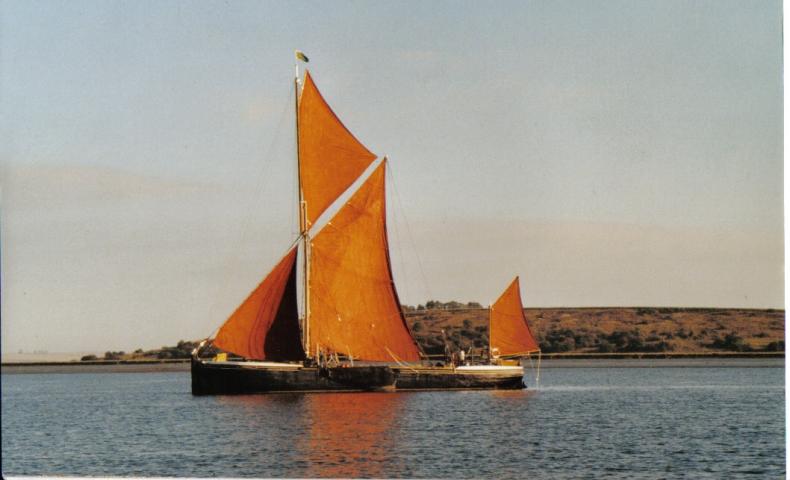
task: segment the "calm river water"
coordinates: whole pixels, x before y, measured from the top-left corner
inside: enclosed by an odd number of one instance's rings
[[[595,368],[543,368],[540,388],[513,392],[481,391],[468,392],[291,394],[227,397],[192,397],[188,372],[141,373],[2,374],[2,471],[8,475],[96,475],[266,477],[638,478],[781,478],[785,472],[785,417],[784,368],[782,359],[771,362],[773,367],[752,368],[766,362],[742,360],[728,367],[694,365],[675,369],[671,361],[655,361],[649,368],[626,368],[624,363]]]

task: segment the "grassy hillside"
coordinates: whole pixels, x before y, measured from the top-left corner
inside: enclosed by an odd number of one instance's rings
[[[544,352],[601,352],[649,352],[784,351],[784,310],[690,308],[655,308],[643,307],[629,308],[616,307],[612,308],[525,308],[526,317]],[[455,347],[482,347],[488,343],[488,311],[482,308],[474,309],[456,302],[445,304],[433,301],[431,309],[407,308],[407,320],[417,340],[430,354],[443,352],[442,328]],[[446,311],[443,307],[455,308]]]

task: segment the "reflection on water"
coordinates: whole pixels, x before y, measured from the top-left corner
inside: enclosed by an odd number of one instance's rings
[[[531,397],[539,393],[537,390],[496,390],[489,392],[492,398],[503,400],[508,400],[521,403],[527,401]]]
[[[223,395],[214,397],[218,404],[234,408],[245,410],[248,414],[252,415],[257,413],[264,409],[275,408],[278,406],[299,406],[304,403],[304,394],[261,394],[259,395]]]
[[[255,441],[263,433],[271,433],[273,438],[267,441],[289,446],[292,455],[303,460],[293,464],[290,475],[304,477],[384,477],[397,466],[397,458],[393,457],[410,394],[406,393],[334,393],[312,394],[291,393],[267,395],[216,396],[217,403],[236,412],[248,421],[245,429],[236,429],[231,435],[234,443],[248,444]],[[276,431],[272,431],[272,415],[276,415],[278,427]],[[262,458],[265,463],[270,459]]]
[[[385,477],[392,468],[390,461],[396,448],[396,442],[409,394],[393,393],[339,393],[322,395],[310,395],[305,398],[305,413],[309,418],[309,429],[301,442],[297,442],[297,446],[310,461],[309,469],[303,475],[309,477]]]

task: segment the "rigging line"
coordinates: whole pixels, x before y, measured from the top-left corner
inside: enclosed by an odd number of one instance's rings
[[[395,231],[396,245],[401,272],[404,277],[408,274],[405,265],[405,257],[403,253],[400,231],[398,227],[397,216],[394,209],[392,209],[392,220],[391,224],[394,231]],[[390,185],[393,185],[393,180],[390,169],[390,174],[385,177],[389,180]],[[410,282],[405,282],[408,291],[407,294],[412,293],[410,287],[409,289]],[[388,189],[385,189],[391,200],[393,195]],[[398,305],[400,309],[403,310],[402,305]],[[393,282],[394,284],[394,277]]]
[[[253,186],[264,185],[262,180],[264,173],[270,165],[273,159],[275,147],[279,142],[284,125],[287,113],[291,105],[291,97],[293,93],[289,86],[289,95],[279,116],[276,128],[269,144],[264,153],[263,158],[255,175]],[[238,260],[241,246],[247,237],[252,223],[252,215],[247,215],[240,229],[240,234],[237,238],[237,240],[220,265],[220,268],[230,266],[232,262]],[[208,311],[211,318],[216,316],[215,311],[220,298],[226,295],[230,286],[230,282],[231,270],[228,268],[221,282],[218,283],[213,300]],[[249,199],[249,205],[240,211],[245,212],[252,212],[255,204],[265,191],[265,185],[264,188],[256,189],[257,195],[252,195]],[[212,332],[213,335],[220,327],[217,327]]]
[[[531,356],[531,355],[528,351],[526,358],[528,359],[530,366],[530,370],[533,371],[534,371],[534,365]]]
[[[389,269],[391,278],[392,289],[396,300],[398,312],[407,331],[418,351],[420,358],[424,357],[425,353],[422,347],[416,339],[406,319],[406,312],[400,295],[397,294],[397,288],[395,284],[395,275],[390,265]],[[401,244],[400,230],[397,225],[397,216],[393,207],[392,217],[393,221],[391,224],[395,230],[396,242],[396,246],[398,253],[402,275],[405,277],[408,274],[405,266],[405,258]],[[389,183],[394,187],[391,168],[389,174],[385,176],[385,181],[389,178]],[[384,233],[387,247],[391,250],[388,232],[385,229]],[[388,191],[390,190],[385,188],[385,192],[391,199],[393,194]],[[406,281],[407,289],[411,282]],[[409,287],[408,293],[413,293]],[[389,169],[389,162],[387,162],[387,169]],[[385,214],[387,213],[387,209],[385,209]],[[385,224],[387,223],[385,217]]]
[[[540,352],[542,350],[538,349],[536,350],[532,350],[513,353],[508,354],[504,355],[499,355],[499,358],[507,359],[520,358],[530,355],[532,353]],[[498,350],[498,346],[494,348]]]
[[[396,183],[394,174],[390,166],[388,161],[386,167],[389,171],[393,192],[397,201],[401,215],[405,223],[410,242],[413,250],[414,250],[417,260],[424,288],[429,298],[433,298],[432,294],[427,281],[419,254],[416,247],[408,220],[405,215],[405,211],[402,206]]]
[[[385,346],[385,348],[388,353],[395,361],[398,365],[404,368],[406,368],[410,370],[415,373],[419,373],[418,371],[404,362],[399,359],[389,348]]]

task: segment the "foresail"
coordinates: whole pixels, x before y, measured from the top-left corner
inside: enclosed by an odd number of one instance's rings
[[[296,291],[296,262],[297,248],[293,247],[221,327],[213,343],[216,347],[249,359],[282,361],[301,360],[305,358],[300,338]]]
[[[372,153],[353,136],[333,112],[316,87],[310,75],[306,73],[298,110],[299,172],[306,209],[307,228],[309,228],[315,221],[365,170],[375,159],[376,155]]]
[[[513,356],[525,354],[539,350],[539,346],[530,329],[523,311],[520,293],[519,279],[517,276],[511,284],[492,306],[490,310],[490,345],[493,353],[500,356]]]
[[[346,354],[358,359],[381,361],[419,361],[419,351],[409,332],[401,311],[390,268],[386,227],[384,161],[312,240],[310,259],[310,347]]]

